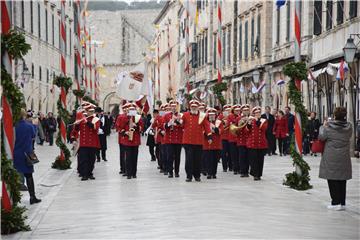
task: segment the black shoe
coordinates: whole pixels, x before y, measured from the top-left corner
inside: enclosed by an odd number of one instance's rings
[[[277,153],[273,153],[273,155],[279,155]]]
[[[175,174],[175,178],[179,178],[180,177],[179,174]]]
[[[233,171],[233,169],[231,168],[229,168],[229,171]]]
[[[245,174],[244,178],[245,177],[249,177],[249,174]]]
[[[88,177],[83,177],[82,176],[81,181],[87,181],[88,179]]]
[[[164,175],[168,175],[168,172],[164,172]]]
[[[199,178],[195,178],[196,183],[197,182],[200,182],[202,180]]]
[[[212,177],[213,176],[209,175],[208,174],[207,179],[211,179]]]
[[[135,175],[133,175],[132,178],[137,178],[137,176]]]
[[[206,176],[207,176],[207,173],[206,172],[202,172],[203,175]]]
[[[245,174],[240,174],[241,179],[243,177],[245,177]]]
[[[281,152],[280,155],[281,156],[283,156]]]
[[[239,173],[236,171],[234,171],[234,175],[237,175]]]
[[[158,169],[160,169],[159,165],[157,168]]]
[[[173,174],[169,174],[168,177],[169,178],[173,178]]]
[[[26,185],[22,184],[20,188],[20,191],[28,191],[28,189]]]
[[[160,173],[164,173],[165,172],[161,169],[160,168]]]
[[[122,176],[126,177],[128,175],[125,173],[124,172]]]
[[[103,159],[103,161],[109,161],[107,159]]]
[[[95,180],[95,178],[92,174],[89,178],[89,179],[94,180]]]
[[[31,205],[34,204],[41,202],[41,199],[37,199],[36,197],[32,197],[31,199],[30,197],[30,203]]]
[[[98,159],[97,162],[100,162],[100,159]]]
[[[258,181],[262,179],[259,177],[254,177],[254,181]]]
[[[131,179],[131,176],[127,176],[127,179]]]
[[[156,159],[151,159],[151,161],[156,161]]]
[[[124,172],[122,171],[120,171],[119,174],[124,174]]]
[[[214,176],[211,177],[214,179],[216,179],[217,178],[215,174]]]
[[[191,182],[193,180],[190,178],[186,178],[186,182]]]

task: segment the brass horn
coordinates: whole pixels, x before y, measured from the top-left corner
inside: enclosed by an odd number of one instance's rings
[[[233,124],[231,124],[229,128],[229,132],[233,135],[236,136],[237,135],[237,131],[241,129],[241,127],[239,127]]]

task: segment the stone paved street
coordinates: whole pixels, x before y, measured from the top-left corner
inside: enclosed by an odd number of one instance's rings
[[[282,186],[283,175],[293,169],[289,157],[266,157],[263,180],[255,183],[251,178],[243,179],[230,173],[223,173],[219,164],[218,180],[208,180],[202,177],[202,183],[192,182],[186,184],[184,170],[184,153],[182,153],[182,163],[180,178],[169,179],[157,171],[155,162],[150,162],[148,152],[144,145],[140,147],[138,170],[138,178],[129,180],[119,175],[118,147],[115,133],[108,140],[108,162],[96,163],[95,172],[96,181],[81,182],[76,173],[76,163],[72,163],[73,169],[66,171],[59,171],[49,168],[58,151],[56,147],[36,146],[41,163],[36,166],[35,178],[38,196],[43,200],[40,204],[29,206],[28,201],[28,194],[24,193],[23,202],[28,208],[28,219],[32,231],[2,237],[7,240],[14,239],[94,239],[144,238],[165,239],[183,238],[220,239],[248,239],[252,238],[285,239],[359,239],[360,210],[359,205],[359,159],[353,159],[353,179],[348,182],[347,199],[348,210],[340,212],[329,211],[325,208],[330,199],[326,181],[317,177],[320,157],[306,157],[312,168],[311,175],[314,189],[302,193]]]

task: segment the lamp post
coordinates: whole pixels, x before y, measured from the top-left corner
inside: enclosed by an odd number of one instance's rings
[[[351,65],[354,61],[355,55],[358,49],[359,44],[360,45],[360,34],[350,34],[350,37],[348,38],[346,43],[343,49],[344,55],[345,60],[348,64],[350,79],[350,85],[349,83],[350,88],[352,108],[353,120],[354,127],[353,128],[354,132],[353,137],[354,135],[354,145],[356,149],[356,125],[355,127],[356,121],[356,113],[357,105],[356,107],[357,102],[358,88],[359,90],[358,82],[358,78],[357,76],[353,77],[353,79],[351,75]],[[354,43],[354,39],[356,36],[359,40],[357,44]],[[353,80],[353,82],[351,81],[351,77]]]

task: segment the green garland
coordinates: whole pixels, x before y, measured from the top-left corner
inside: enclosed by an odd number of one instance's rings
[[[226,82],[222,82],[220,83],[216,83],[212,88],[212,89],[214,93],[217,97],[221,105],[224,106],[226,103],[226,101],[223,95],[222,96],[222,92],[227,90],[227,84]]]
[[[21,199],[20,188],[21,185],[19,173],[14,169],[12,160],[6,157],[4,142],[2,137],[1,144],[1,174],[2,178],[6,183],[8,192],[10,193],[10,198],[12,201],[12,211],[6,211],[1,205],[1,234],[8,234],[20,231],[31,231],[30,227],[25,222],[27,217],[24,215],[26,208],[18,205]],[[13,81],[10,74],[5,69],[3,65],[1,65],[1,83],[3,90],[3,94],[7,99],[11,108],[13,117],[13,124],[15,125],[20,119],[20,114],[21,108],[26,108],[24,97],[20,90]],[[25,38],[22,34],[12,30],[6,35],[1,35],[2,56],[6,50],[10,57],[14,60],[20,59],[31,49],[30,45],[26,43]],[[3,135],[3,128],[2,133]]]
[[[81,99],[83,100],[91,103],[97,106],[99,104],[89,96],[85,96]]]
[[[303,134],[304,136],[305,127],[307,123],[307,115],[306,110],[301,98],[301,92],[297,89],[296,84],[296,80],[303,80],[307,79],[307,70],[305,62],[299,62],[297,63],[290,63],[285,66],[283,70],[284,74],[290,77],[290,81],[288,85],[290,102],[295,105],[295,112],[300,114],[301,118],[301,125]],[[297,152],[295,148],[295,141],[293,136],[290,147],[290,154],[293,160],[293,166],[298,167],[301,171],[300,175],[296,171],[286,174],[286,178],[283,182],[283,184],[297,190],[307,190],[313,188],[310,184],[310,177],[309,175],[310,167],[307,163],[302,157],[302,155]]]
[[[70,152],[65,143],[62,142],[62,139],[60,131],[59,132],[56,139],[56,144],[64,154],[64,159],[62,159],[60,155],[56,157],[55,162],[52,163],[52,168],[58,169],[61,170],[65,170],[71,168],[71,163],[70,159],[71,155]],[[66,94],[68,94],[68,92],[72,85],[72,81],[71,78],[62,76],[58,76],[54,79],[53,83],[60,88],[64,88]],[[59,117],[64,121],[66,127],[69,122],[70,124],[71,117],[70,113],[63,107],[60,97],[59,98],[57,102],[57,108]]]
[[[85,94],[85,90],[74,90],[72,91],[76,98],[75,103],[75,110],[77,110],[79,108],[80,104],[78,99],[84,98],[83,97]]]

